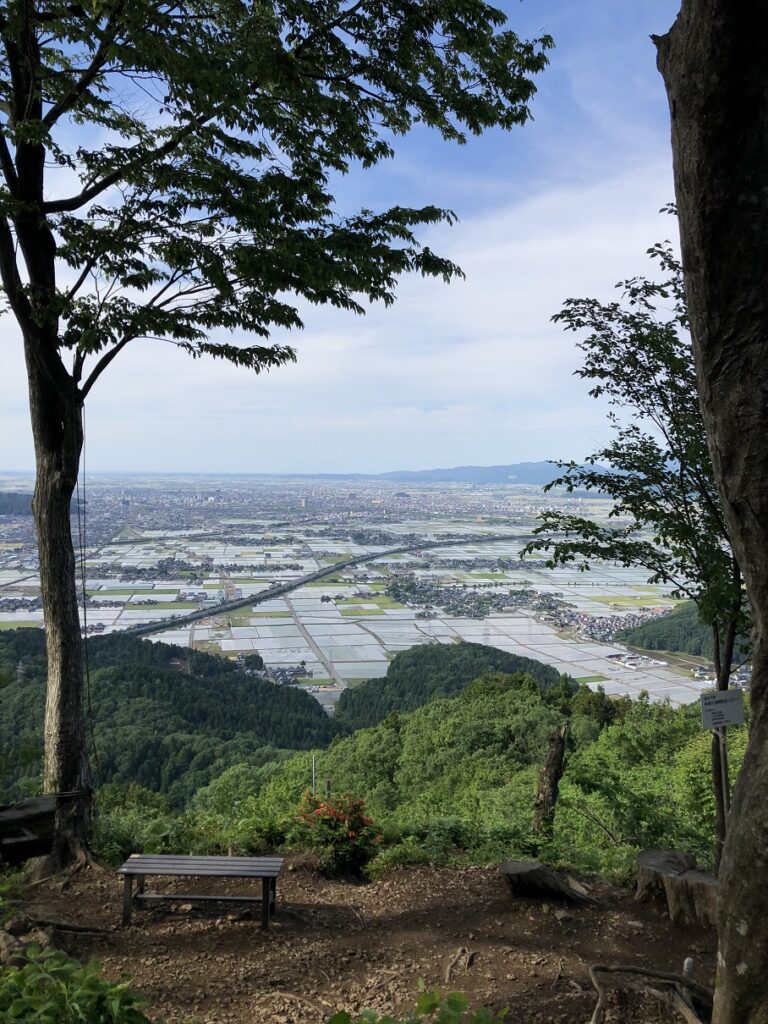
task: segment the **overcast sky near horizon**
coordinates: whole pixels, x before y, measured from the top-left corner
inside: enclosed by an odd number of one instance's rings
[[[553,458],[582,459],[608,436],[604,406],[588,397],[586,383],[572,376],[580,361],[575,337],[549,321],[567,296],[612,297],[616,281],[652,270],[644,251],[655,241],[675,235],[675,221],[657,211],[673,199],[667,104],[649,34],[666,32],[674,19],[680,0],[509,0],[500,4],[521,37],[551,33],[556,45],[533,102],[534,121],[509,133],[491,132],[458,148],[421,129],[400,142],[396,159],[338,182],[338,204],[346,210],[432,203],[455,210],[460,223],[420,232],[420,240],[461,265],[467,277],[448,286],[433,279],[403,278],[395,307],[375,306],[362,318],[334,310],[309,308],[302,333],[272,335],[297,347],[298,362],[259,377],[216,361],[193,361],[170,345],[136,341],[119,356],[87,401],[87,461],[92,471],[209,472],[362,472],[505,463]],[[0,471],[32,469],[33,456],[20,337],[9,315],[0,320]]]

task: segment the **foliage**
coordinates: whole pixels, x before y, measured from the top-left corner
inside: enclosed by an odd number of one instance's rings
[[[623,642],[649,650],[656,650],[674,652],[682,652],[713,659],[713,645],[712,630],[702,623],[696,605],[692,602],[685,602],[667,614],[650,620],[632,628],[621,630],[617,633],[617,638]],[[739,650],[748,647],[748,641],[744,638],[738,638],[734,655],[734,661],[739,660]]]
[[[110,983],[101,978],[99,965],[95,960],[84,966],[59,951],[48,950],[42,951],[28,946],[27,955],[30,961],[20,968],[7,968],[0,972],[0,1013],[5,1021],[17,1021],[21,1024],[141,1024],[151,1024],[142,1011],[145,1001],[130,991],[127,977],[117,983]]]
[[[323,868],[335,872],[359,873],[372,857],[382,838],[373,820],[365,814],[365,804],[363,800],[349,795],[321,799],[306,791],[298,809],[298,820],[289,836],[289,842],[318,854]]]
[[[461,643],[454,645],[419,645],[397,654],[389,665],[384,678],[367,681],[343,691],[337,706],[336,720],[340,727],[351,730],[375,725],[393,711],[411,711],[435,697],[446,697],[458,692],[476,678],[493,671],[509,674],[526,673],[536,679],[543,689],[560,684],[561,678],[556,670],[539,662],[480,644]]]
[[[460,993],[441,994],[438,990],[423,992],[417,1002],[414,1012],[403,1018],[394,1018],[388,1015],[381,1017],[372,1012],[367,1012],[355,1019],[354,1024],[428,1024],[495,1024],[502,1024],[506,1013],[497,1015],[484,1008],[471,1010],[468,996]],[[343,1010],[329,1019],[328,1024],[353,1024],[353,1018]]]
[[[312,696],[294,687],[282,687],[240,672],[235,664],[224,658],[117,634],[88,641],[91,664],[88,709],[93,726],[97,758],[94,766],[102,782],[135,783],[165,795],[177,807],[185,802],[199,789],[233,763],[261,764],[280,756],[285,748],[304,748],[330,741],[337,728]],[[0,668],[6,667],[11,680],[0,692],[0,748],[8,752],[5,769],[0,776],[0,799],[12,799],[21,792],[24,781],[39,778],[46,679],[45,638],[43,630],[14,630],[0,634]],[[23,663],[22,679],[17,679],[17,663]]]
[[[23,879],[21,872],[5,867],[0,867],[0,929],[8,918],[13,916],[21,891]]]
[[[595,559],[644,568],[650,582],[671,584],[675,595],[695,601],[702,621],[714,629],[717,643],[726,647],[739,631],[745,636],[746,607],[740,571],[729,542],[698,403],[681,267],[667,242],[648,250],[663,273],[659,283],[640,277],[621,282],[623,302],[602,303],[593,299],[569,299],[554,320],[564,323],[567,331],[589,332],[579,345],[586,357],[578,375],[592,383],[590,395],[607,399],[614,436],[610,443],[587,458],[586,465],[557,463],[564,474],[547,486],[599,492],[612,499],[612,524],[598,523],[583,516],[555,509],[544,512],[535,533],[540,537],[525,548],[526,552],[551,551],[550,566],[575,563],[584,571]],[[719,674],[720,652],[714,652]],[[722,668],[727,677],[729,657]]]
[[[495,124],[507,129],[528,119],[533,76],[546,65],[547,36],[527,43],[503,28],[504,14],[478,0],[393,6],[364,1],[344,8],[334,1],[289,4],[221,2],[210,11],[141,0],[131,4],[25,6],[4,21],[0,71],[4,95],[1,266],[6,296],[20,325],[76,358],[71,377],[60,358],[59,386],[80,384],[85,396],[115,355],[136,338],[169,339],[194,356],[210,355],[259,372],[294,358],[290,346],[241,345],[209,335],[240,329],[264,338],[271,326],[300,327],[300,315],[288,296],[362,313],[362,301],[391,300],[396,277],[407,270],[450,278],[458,269],[415,241],[413,228],[452,217],[436,207],[341,214],[328,180],[358,164],[367,168],[394,154],[393,140],[419,123],[456,142]],[[56,287],[56,261],[68,287]]]

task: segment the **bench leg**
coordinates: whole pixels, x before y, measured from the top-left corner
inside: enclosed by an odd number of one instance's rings
[[[261,925],[264,930],[268,930],[270,914],[272,889],[270,879],[265,876],[262,880],[262,896],[261,919]]]
[[[270,881],[270,909],[273,916],[277,914],[276,895],[276,885],[277,879],[273,877]]]
[[[123,902],[122,923],[125,927],[130,924],[132,911],[132,890],[133,876],[127,874],[124,875],[123,896]]]

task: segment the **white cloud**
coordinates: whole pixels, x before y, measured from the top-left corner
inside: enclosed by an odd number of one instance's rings
[[[655,213],[671,194],[671,173],[666,163],[653,163],[625,175],[585,186],[550,190],[450,228],[434,229],[424,241],[459,262],[468,277],[447,287],[438,281],[412,278],[403,282],[395,308],[373,307],[364,319],[317,308],[306,311],[307,330],[291,339],[299,348],[299,362],[258,378],[221,362],[194,362],[170,346],[155,342],[136,343],[119,357],[89,398],[87,414],[88,460],[93,470],[358,471],[472,463],[483,464],[552,457],[583,457],[606,432],[603,409],[586,395],[585,384],[571,376],[579,361],[574,337],[549,321],[566,296],[609,296],[617,279],[649,270],[644,249],[675,226]],[[32,464],[20,346],[6,317],[0,360],[0,401],[3,412],[2,467],[18,468]]]

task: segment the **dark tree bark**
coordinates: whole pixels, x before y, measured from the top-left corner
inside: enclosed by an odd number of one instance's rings
[[[85,754],[82,700],[82,651],[76,587],[76,566],[70,526],[70,503],[77,479],[82,441],[82,395],[77,382],[82,365],[75,359],[75,373],[68,372],[61,359],[59,332],[59,300],[56,278],[56,240],[44,213],[46,148],[33,131],[16,140],[16,157],[12,161],[5,134],[0,136],[0,162],[9,201],[0,219],[0,276],[4,292],[23,335],[36,463],[36,476],[33,508],[39,551],[41,591],[46,631],[48,678],[44,731],[45,747],[44,790],[56,796],[56,825],[52,856],[37,869],[40,874],[83,859],[86,853],[89,779]],[[12,86],[7,114],[9,124],[41,123],[43,111],[39,30],[29,7],[3,31],[3,44]],[[17,265],[17,249],[21,254],[28,281],[23,281]]]
[[[44,730],[44,791],[57,795],[54,844],[50,861],[38,870],[55,870],[84,858],[87,843],[89,796],[89,774],[85,751],[82,650],[76,584],[76,568],[70,521],[71,498],[77,479],[82,441],[81,401],[74,383],[64,391],[51,380],[34,342],[26,346],[30,404],[36,459],[36,477],[33,508],[38,544],[41,588],[46,630],[48,677]]]
[[[532,831],[542,839],[551,836],[552,826],[559,790],[559,784],[564,770],[568,725],[567,723],[551,734],[547,756],[540,772],[534,806],[534,812],[532,820]]]
[[[765,951],[768,941],[768,583],[768,189],[768,6],[760,0],[684,0],[676,22],[666,35],[655,40],[670,104],[675,181],[686,288],[696,359],[702,410],[735,554],[742,568],[753,614],[752,721],[744,765],[736,786],[720,872],[719,953],[713,1024],[764,1024],[768,1019],[768,973],[765,969]]]

